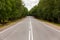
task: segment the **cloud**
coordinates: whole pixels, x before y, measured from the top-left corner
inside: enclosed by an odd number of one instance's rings
[[[29,11],[31,8],[39,3],[39,0],[22,0],[24,3],[26,8],[27,7]]]

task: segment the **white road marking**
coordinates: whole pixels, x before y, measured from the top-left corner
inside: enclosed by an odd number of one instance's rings
[[[2,39],[2,40],[11,35],[10,32],[12,33],[16,32],[15,31],[14,28],[18,25],[24,22],[25,21],[20,21],[22,22],[17,22],[16,24],[12,25],[7,25],[12,27],[7,28],[4,30],[0,32],[0,39]],[[14,30],[14,32],[12,31]],[[11,31],[11,29],[12,29],[12,30]]]
[[[49,28],[50,28],[58,32],[60,32],[60,30],[59,30],[48,25],[42,22],[39,22],[42,24]]]
[[[14,25],[13,25],[10,27],[0,32],[0,34],[5,32],[9,30],[10,29],[14,28],[15,26],[24,22],[24,21],[17,23]],[[10,26],[9,24],[8,26]]]
[[[48,27],[58,32],[60,32],[60,30],[54,28],[46,24],[43,24],[47,26],[45,27]]]
[[[31,19],[29,17],[30,22],[29,23],[29,40],[33,40],[33,33],[32,26]]]

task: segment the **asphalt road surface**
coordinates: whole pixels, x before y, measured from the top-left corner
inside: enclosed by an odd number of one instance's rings
[[[60,30],[58,30],[54,28],[50,27],[52,26],[47,25],[44,23],[38,20],[31,16],[27,16],[25,19],[20,22],[19,22],[14,25],[13,25],[10,27],[0,32],[0,40],[60,40]]]

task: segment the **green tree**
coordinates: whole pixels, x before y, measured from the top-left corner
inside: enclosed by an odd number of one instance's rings
[[[26,14],[28,11],[26,8],[26,6],[25,8],[23,4],[22,6],[22,1],[20,0],[0,0],[0,22],[1,24],[5,24],[7,22],[18,19],[23,17],[23,15],[26,16]]]
[[[33,8],[32,9],[30,12],[30,14],[31,14],[36,17],[37,18],[41,19],[46,20],[57,23],[60,23],[60,3],[59,5],[60,1],[60,0],[40,0],[40,1],[37,7],[36,6]],[[36,15],[34,15],[34,14],[35,14]]]

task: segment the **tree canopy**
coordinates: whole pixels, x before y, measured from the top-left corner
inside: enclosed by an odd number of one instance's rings
[[[25,8],[23,4],[22,6],[22,1],[20,0],[0,0],[0,24],[3,24],[9,21],[15,20],[23,17],[27,15],[26,14],[28,11],[26,7]]]
[[[60,3],[59,5],[60,1],[60,0],[40,0],[39,4],[35,6],[35,7],[31,9],[29,13],[37,18],[41,19],[46,20],[57,23],[60,23]]]

